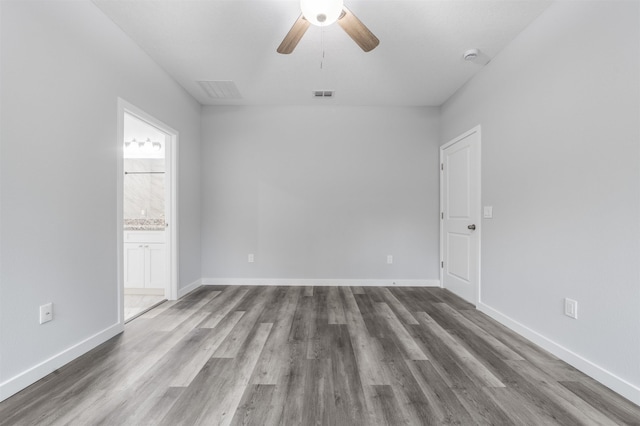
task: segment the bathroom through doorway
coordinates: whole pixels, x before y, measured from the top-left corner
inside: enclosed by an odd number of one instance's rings
[[[175,299],[175,280],[172,272],[176,270],[171,261],[176,257],[173,248],[174,237],[170,225],[173,214],[173,194],[174,182],[171,178],[172,169],[171,165],[172,143],[176,140],[176,136],[140,111],[133,111],[133,106],[122,110],[122,166],[121,181],[122,195],[121,199],[122,213],[121,265],[122,291],[121,318],[125,323],[143,314],[168,299]]]

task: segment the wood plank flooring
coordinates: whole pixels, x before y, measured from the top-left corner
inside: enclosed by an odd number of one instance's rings
[[[505,328],[444,289],[434,288],[288,287],[240,287],[210,286],[201,288],[177,302],[167,302],[127,324],[126,331],[0,404],[1,425],[441,425],[640,425],[640,408]]]

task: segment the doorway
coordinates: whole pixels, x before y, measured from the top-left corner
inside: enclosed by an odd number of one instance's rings
[[[462,135],[443,145],[440,149],[441,179],[441,280],[442,286],[476,306],[480,300],[480,252],[481,168],[480,155],[481,142],[480,125]]]
[[[119,163],[119,254],[119,267],[120,319],[124,324],[169,299],[175,299],[177,291],[175,244],[176,239],[172,224],[175,217],[175,154],[176,132],[142,111],[120,99],[119,106],[119,117],[121,156]]]

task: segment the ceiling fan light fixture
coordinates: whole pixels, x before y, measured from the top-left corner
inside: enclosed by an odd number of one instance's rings
[[[364,52],[369,52],[378,46],[379,42],[378,38],[343,4],[343,0],[301,0],[301,5],[302,13],[295,22],[279,46],[276,50],[279,54],[291,54],[311,24],[319,26],[326,26],[331,24],[337,20],[338,24]],[[326,6],[331,5],[331,10]],[[318,9],[319,5],[323,9]]]
[[[302,13],[306,20],[312,24],[318,26],[325,26],[330,25],[338,20],[342,12],[343,6],[343,0],[301,0],[301,7]]]

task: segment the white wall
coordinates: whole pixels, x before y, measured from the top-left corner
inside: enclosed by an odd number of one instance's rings
[[[639,273],[640,161],[640,47],[639,2],[557,2],[548,9],[478,75],[442,107],[442,143],[480,123],[482,127],[483,205],[494,205],[494,219],[483,221],[482,264],[482,308],[514,327],[640,404],[640,277]],[[566,296],[579,301],[579,320],[563,316],[563,300]]]
[[[46,374],[59,364],[117,332],[117,218],[117,160],[122,150],[117,140],[117,98],[122,97],[180,132],[179,151],[180,285],[184,286],[200,278],[199,203],[200,106],[91,3],[83,1],[27,2],[1,1],[1,195],[0,348],[0,399]],[[38,324],[38,306],[46,302],[54,302],[54,321],[43,325]]]
[[[230,282],[210,280],[222,278],[287,279],[303,278],[311,280],[354,279],[391,280],[438,280],[438,110],[433,108],[301,107],[203,107],[202,266],[204,282]],[[385,263],[388,253],[395,257],[392,266]],[[248,253],[255,253],[255,263],[247,263]]]

